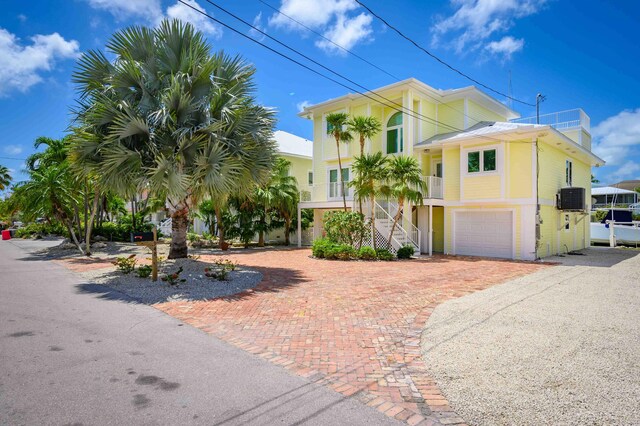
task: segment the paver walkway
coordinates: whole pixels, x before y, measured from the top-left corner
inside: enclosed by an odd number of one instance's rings
[[[154,305],[159,309],[234,345],[308,378],[327,385],[346,396],[352,396],[388,415],[411,424],[460,424],[464,422],[451,408],[426,370],[420,354],[420,338],[424,325],[436,306],[443,302],[541,269],[545,265],[476,258],[437,256],[417,260],[393,262],[342,262],[311,259],[308,249],[287,250],[255,250],[223,256],[259,270],[264,274],[263,282],[256,288],[229,298],[195,302],[176,302]],[[214,254],[203,258],[220,258]]]

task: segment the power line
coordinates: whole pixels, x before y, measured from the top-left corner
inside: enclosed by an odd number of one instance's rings
[[[258,0],[259,2],[264,4],[273,10],[298,24],[312,33],[328,41],[348,53],[377,69],[390,76],[400,83],[401,79],[353,52],[336,43],[332,40],[306,26],[290,16],[282,12],[278,9],[263,0]],[[483,121],[484,120],[472,116],[446,103],[443,103],[439,100],[425,92],[424,94],[429,98],[436,102],[436,104],[444,106],[468,118],[477,122]],[[446,127],[453,128],[450,125]],[[457,129],[455,130],[461,131],[461,129]]]
[[[416,47],[443,65],[462,76],[484,88],[502,96],[525,105],[532,106],[532,107],[536,106],[535,104],[520,100],[503,93],[488,86],[470,76],[449,64],[419,44],[392,25],[379,15],[374,12],[359,0],[355,0],[358,4],[364,8],[370,13],[402,37],[411,43]]]
[[[361,56],[339,44],[335,42],[329,38],[307,26],[302,23],[289,15],[282,12],[277,8],[263,0],[256,0],[263,4],[275,11],[277,13],[289,19],[308,31],[323,39],[345,52],[350,54],[387,75],[397,80],[401,80],[401,79]]]
[[[240,35],[297,64],[327,79],[348,89],[356,92],[374,101],[397,111],[408,115],[418,120],[427,122],[431,124],[440,125],[447,127],[453,131],[463,132],[464,130],[451,125],[440,122],[430,117],[417,113],[412,110],[377,93],[373,90],[367,88],[318,62],[266,33],[245,20],[228,11],[210,0],[205,0],[209,3],[220,10],[286,48],[341,78],[386,101],[403,109],[400,109],[373,98],[369,95],[346,85],[313,69],[278,51],[245,34],[204,12],[196,9],[182,0],[177,0],[187,6]],[[479,135],[480,138],[500,142],[502,140],[483,135]]]
[[[199,10],[182,0],[177,1],[186,6],[239,35],[290,61],[314,73],[347,89],[355,92],[369,99],[402,113],[404,111],[384,103],[379,100],[372,97],[366,93],[361,92],[312,68],[269,46],[251,37],[203,11]],[[428,120],[436,124],[441,124],[457,131],[465,131],[432,119],[429,117],[423,116]],[[503,141],[484,135],[478,135],[479,138],[500,142]],[[416,116],[411,113],[405,113],[406,114],[421,121],[425,121]],[[382,96],[372,92],[374,94],[381,97]]]
[[[379,99],[374,99],[357,90],[350,88],[348,90],[353,90],[369,98],[386,106],[407,114],[415,118],[419,119],[416,115],[420,116],[427,120],[433,124],[440,124],[454,131],[460,131],[462,130],[455,127],[444,123],[440,123],[430,117],[425,116],[410,109],[377,93],[373,90],[361,85],[353,80],[335,71],[330,68],[284,43],[256,27],[247,21],[241,18],[210,0],[206,0],[208,3],[258,32],[273,41],[295,53],[335,75],[359,87],[363,90],[376,96],[402,109],[402,110],[394,108],[390,105],[382,103]],[[243,34],[243,36],[255,41],[256,40]]]
[[[0,156],[0,159],[12,160],[21,161],[25,161],[28,159],[24,158],[18,158],[8,157]]]

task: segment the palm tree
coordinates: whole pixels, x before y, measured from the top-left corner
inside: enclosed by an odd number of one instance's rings
[[[31,172],[29,180],[16,186],[15,193],[22,202],[21,209],[30,218],[42,217],[52,217],[64,224],[73,242],[84,255],[84,252],[76,235],[73,224],[74,218],[73,206],[78,204],[78,187],[66,163],[41,167]]]
[[[9,171],[7,167],[0,165],[0,191],[4,191],[9,185],[12,180],[12,178]]]
[[[107,50],[116,57],[112,63],[101,51],[88,51],[79,62],[73,77],[81,92],[74,130],[79,136],[73,148],[74,161],[89,163],[106,188],[128,198],[147,190],[154,196],[164,197],[172,222],[172,237],[169,258],[187,257],[186,236],[190,211],[203,199],[210,198],[217,205],[231,194],[249,194],[255,186],[268,178],[275,154],[275,144],[272,138],[275,121],[274,111],[257,104],[254,97],[255,87],[253,80],[255,69],[240,58],[212,52],[202,33],[189,24],[165,20],[156,28],[132,27],[116,32],[107,44]]]
[[[364,147],[366,139],[371,139],[381,131],[382,127],[380,121],[376,117],[370,116],[356,116],[351,119],[348,124],[349,131],[359,136],[360,150],[360,156],[363,156],[364,152]]]
[[[387,168],[386,181],[382,191],[386,195],[397,200],[398,206],[388,239],[388,245],[391,246],[392,237],[398,222],[402,216],[405,202],[416,204],[421,204],[424,197],[426,186],[422,178],[422,171],[416,159],[412,157],[404,156],[394,156],[389,162]]]
[[[334,137],[336,141],[337,153],[339,168],[340,190],[342,194],[344,209],[345,213],[347,210],[345,185],[343,180],[341,159],[340,152],[340,142],[347,143],[352,141],[353,137],[347,128],[347,125],[349,121],[349,116],[345,113],[331,113],[326,116],[327,128],[327,134]]]
[[[371,212],[371,219],[372,241],[374,249],[376,248],[375,229],[375,215],[374,213],[376,196],[382,194],[382,186],[387,176],[387,171],[388,157],[379,152],[372,154],[366,154],[356,157],[353,167],[356,176],[352,184],[355,189],[355,194],[360,202],[360,206],[362,206],[361,200],[369,198]]]
[[[269,186],[269,192],[271,193],[272,207],[284,221],[285,245],[290,245],[290,234],[293,219],[297,212],[297,205],[299,201],[299,192],[296,178],[288,174],[291,167],[291,162],[280,157],[276,162],[272,173],[272,177]]]

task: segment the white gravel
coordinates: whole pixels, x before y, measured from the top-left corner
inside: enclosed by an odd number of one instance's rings
[[[101,269],[85,272],[81,274],[90,282],[107,286],[132,298],[144,304],[151,304],[175,301],[195,301],[230,296],[257,286],[262,279],[262,273],[240,266],[234,271],[230,271],[226,281],[219,281],[205,276],[204,269],[208,267],[213,268],[214,264],[192,259],[177,259],[162,262],[159,276],[176,272],[181,265],[184,269],[179,278],[187,280],[176,285],[171,285],[161,280],[154,282],[150,278],[139,278],[135,272],[124,274],[115,268]]]
[[[478,425],[589,425],[604,424],[639,425],[640,419],[640,251],[590,248],[586,255],[549,259],[565,263],[489,289],[447,302],[437,308],[428,321],[422,336],[422,348],[426,363],[452,406],[468,423]]]

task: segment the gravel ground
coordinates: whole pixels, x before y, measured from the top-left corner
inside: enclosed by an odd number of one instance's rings
[[[422,337],[422,348],[426,363],[452,406],[468,423],[479,425],[546,425],[550,424],[585,425],[607,424],[640,425],[640,267],[640,251],[590,248],[585,255],[550,259],[564,264],[489,289],[447,302],[437,308],[428,321]]]
[[[257,286],[263,278],[260,272],[241,267],[229,272],[227,281],[220,281],[204,276],[204,268],[216,266],[213,264],[191,259],[166,260],[161,264],[159,276],[176,272],[180,266],[184,268],[179,278],[187,280],[176,285],[170,285],[166,282],[159,280],[155,283],[149,278],[139,278],[135,273],[123,274],[115,269],[101,269],[85,272],[82,275],[93,283],[105,285],[129,296],[142,303],[151,304],[175,301],[185,301],[204,300],[232,295]]]

